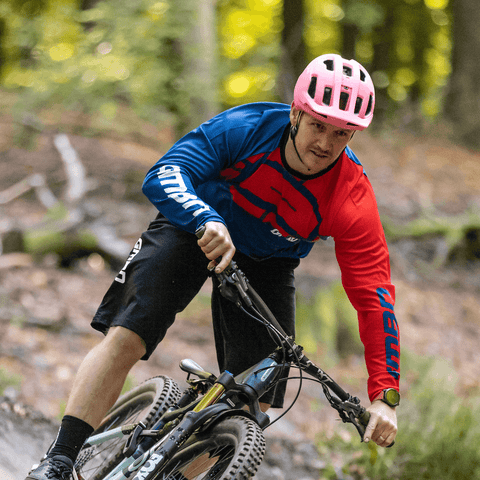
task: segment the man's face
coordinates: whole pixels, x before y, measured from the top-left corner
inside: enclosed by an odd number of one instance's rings
[[[290,120],[293,126],[298,125],[298,132],[295,139],[296,146],[299,156],[295,151],[291,137],[287,143],[285,154],[288,165],[297,172],[308,175],[313,175],[323,170],[329,166],[337,159],[353,136],[354,130],[340,128],[321,121],[304,112],[302,114],[300,124],[297,124],[300,111],[292,105],[290,116]]]

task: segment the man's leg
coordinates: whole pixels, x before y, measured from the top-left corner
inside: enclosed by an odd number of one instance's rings
[[[107,412],[113,405],[119,396],[127,376],[132,367],[144,356],[146,350],[143,342],[137,334],[123,327],[112,327],[105,338],[87,354],[78,371],[66,408],[65,415],[69,415],[82,420],[96,429]]]
[[[80,448],[118,398],[128,373],[138,360],[144,356],[146,350],[143,342],[137,334],[123,327],[118,326],[110,329],[106,337],[87,354],[78,371],[67,405],[66,411],[56,439],[46,459],[28,475],[26,480],[55,480],[69,477]]]
[[[52,472],[62,469],[68,473],[83,443],[97,426],[118,397],[129,371],[140,358],[147,360],[174,321],[176,313],[184,309],[198,292],[208,276],[207,266],[208,261],[199,247],[195,236],[174,227],[160,215],[149,227],[135,246],[125,266],[109,288],[92,322],[94,328],[107,334],[104,340],[87,355],[78,371],[58,436],[45,461],[28,476],[26,480],[56,480],[64,477],[51,477]]]

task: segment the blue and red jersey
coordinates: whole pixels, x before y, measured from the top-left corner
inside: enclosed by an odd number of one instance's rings
[[[334,238],[336,256],[341,272],[343,285],[352,304],[358,312],[360,335],[365,348],[365,356],[369,375],[368,390],[370,399],[377,397],[384,388],[399,388],[399,331],[394,312],[395,290],[391,283],[388,251],[373,190],[361,164],[349,146],[331,167],[317,175],[306,176],[292,170],[285,161],[284,148],[288,139],[290,106],[284,104],[268,103],[254,103],[227,110],[197,128],[178,141],[149,171],[144,182],[143,191],[153,204],[176,226],[192,233],[207,221],[219,221],[226,225],[237,249],[253,258],[284,257],[301,258],[306,256],[319,239],[330,237]]]

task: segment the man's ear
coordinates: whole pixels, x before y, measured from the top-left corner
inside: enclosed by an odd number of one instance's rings
[[[293,125],[291,126],[296,126],[297,124],[298,119],[299,111],[292,102],[291,107],[289,118],[290,118],[290,123]]]

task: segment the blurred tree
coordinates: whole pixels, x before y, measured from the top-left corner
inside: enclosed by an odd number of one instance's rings
[[[192,87],[191,95],[192,95],[191,111],[186,129],[190,130],[215,115],[219,111],[218,96],[218,75],[217,71],[218,63],[217,55],[218,45],[216,18],[216,0],[204,0],[194,3],[195,9],[193,13],[192,26],[189,36],[184,40],[188,53],[186,61],[186,83]]]
[[[422,85],[422,80],[427,74],[427,65],[425,61],[425,52],[430,47],[431,37],[435,26],[431,20],[430,12],[425,6],[424,2],[418,2],[412,5],[404,4],[400,12],[403,20],[401,27],[396,36],[397,37],[399,66],[408,68],[413,74],[409,83],[410,89],[410,98],[411,102],[419,106],[423,95],[425,92],[425,84]],[[405,81],[400,83],[405,86]]]
[[[80,7],[81,10],[87,10],[94,7],[100,0],[81,0]]]
[[[282,0],[218,0],[218,17],[220,57],[219,72],[222,79],[221,86],[221,100],[224,108],[248,102],[259,101],[278,101],[279,97],[276,89],[276,83],[281,62],[280,57],[280,51],[282,26]]]
[[[178,136],[222,108],[253,101],[291,101],[295,80],[310,59],[327,52],[335,52],[361,61],[371,73],[378,92],[376,123],[381,127],[384,119],[393,118],[404,123],[411,123],[408,115],[436,117],[440,110],[450,69],[450,16],[456,17],[455,67],[445,111],[457,125],[456,110],[449,113],[448,106],[461,102],[455,95],[465,94],[464,108],[472,110],[469,99],[476,98],[475,84],[466,89],[463,85],[474,72],[470,56],[478,50],[478,34],[463,26],[478,14],[478,0],[456,0],[451,14],[446,0],[277,0],[0,0],[0,71],[3,86],[21,93],[16,119],[24,123],[25,111],[31,116],[55,105],[90,114],[90,120],[98,126],[118,125],[117,113],[126,105],[153,123],[165,121],[173,125]],[[466,135],[476,139],[474,112],[468,125],[462,128]],[[458,118],[468,118],[463,112]]]
[[[286,103],[291,103],[293,99],[293,92],[296,80],[306,66],[306,48],[303,36],[304,28],[304,19],[305,13],[303,0],[283,0],[283,27],[281,35],[281,62],[280,69],[277,81],[279,94],[282,100]]]
[[[356,50],[356,46],[362,31],[361,26],[358,21],[358,15],[355,11],[357,3],[353,0],[343,0],[341,4],[344,15],[340,23],[341,24],[342,46],[342,57],[350,59],[357,57]]]
[[[7,30],[3,37],[7,61],[3,73],[3,86],[22,94],[15,110],[15,117],[19,125],[35,124],[37,129],[41,127],[42,114],[47,114],[51,119],[54,109],[61,105],[68,110],[90,114],[90,124],[102,129],[118,124],[116,115],[125,106],[131,107],[142,117],[154,123],[166,121],[182,134],[190,116],[191,85],[184,80],[185,66],[188,62],[183,43],[193,22],[195,1],[119,0],[35,0],[27,1],[7,0],[0,4],[0,18],[6,22]],[[20,127],[17,141],[28,141],[29,132]]]
[[[0,78],[1,78],[4,65],[6,61],[6,58],[4,48],[4,40],[6,29],[7,28],[6,21],[4,18],[0,17]]]
[[[452,4],[453,20],[453,36],[452,69],[444,110],[446,117],[452,122],[455,133],[461,141],[474,148],[480,148],[480,83],[478,79],[478,73],[480,69],[480,30],[478,26],[480,22],[480,5],[478,0],[454,0]]]
[[[387,88],[390,84],[391,71],[394,60],[394,41],[395,9],[388,5],[383,5],[383,21],[373,27],[373,54],[371,70],[376,87],[375,125],[381,125],[390,104],[390,99]],[[395,0],[389,0],[390,3]]]
[[[36,58],[34,48],[39,39],[39,37],[34,26],[36,16],[42,13],[46,7],[46,0],[4,0],[3,5],[1,5],[0,14],[3,26],[0,39],[1,45],[1,49],[3,56],[2,67],[6,67],[10,63],[15,62],[24,67],[28,67],[36,63]],[[16,37],[12,38],[8,36],[9,22],[17,22],[18,27]],[[22,22],[18,22],[21,18]],[[2,74],[5,73],[3,69]]]
[[[344,56],[356,58],[368,68],[372,75],[377,91],[376,115],[374,125],[382,126],[386,120],[417,128],[422,114],[432,118],[438,115],[441,97],[440,92],[449,73],[449,18],[445,11],[448,0],[341,0],[341,7],[344,14],[339,21],[342,27],[341,50]]]
[[[375,124],[381,124],[381,120],[390,103],[390,99],[387,92],[389,71],[391,66],[393,47],[393,25],[395,21],[395,6],[398,2],[394,0],[367,0],[363,1],[353,0],[342,0],[341,5],[344,14],[340,19],[342,43],[341,52],[345,58],[354,58],[367,67],[373,77],[376,88]]]
[[[88,10],[94,7],[100,1],[98,0],[81,0],[80,6],[80,10],[83,11]],[[87,22],[83,23],[83,25],[86,30],[89,30],[93,28],[95,24],[94,22]]]

